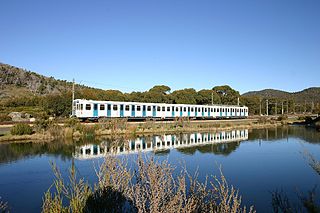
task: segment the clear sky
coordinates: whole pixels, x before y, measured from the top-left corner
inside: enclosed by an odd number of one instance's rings
[[[202,89],[227,84],[243,93],[247,91],[269,88],[296,91],[313,86],[320,86],[320,0],[314,0],[154,0],[112,0],[91,1],[74,0],[0,0],[0,62],[9,64],[61,79],[70,80],[74,77],[76,81],[87,85],[105,89],[118,89],[125,92],[146,90],[157,84],[167,84],[172,90],[188,88]]]

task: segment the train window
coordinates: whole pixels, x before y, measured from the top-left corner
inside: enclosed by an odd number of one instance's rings
[[[190,107],[188,107],[188,112],[190,112]]]
[[[104,104],[100,104],[100,110],[105,110],[105,105]]]
[[[198,108],[198,112],[201,112],[201,108]]]
[[[125,111],[129,111],[130,108],[129,105],[126,105],[125,107]]]
[[[142,110],[145,111],[146,111],[146,107],[147,106],[143,105]]]
[[[113,105],[113,110],[116,111],[118,110],[118,106],[117,105]]]
[[[191,106],[191,112],[195,111],[194,110],[193,106],[192,108]]]
[[[205,112],[207,112],[207,108],[205,108]]]
[[[94,104],[94,110],[97,110],[98,109],[98,105],[96,104]]]
[[[137,111],[141,111],[141,106],[137,106]]]
[[[110,112],[111,108],[111,104],[108,104],[107,106],[107,110],[109,110]]]
[[[174,106],[172,106],[172,111],[174,111]]]
[[[217,108],[217,112],[221,111],[219,110],[221,109]]]
[[[184,106],[183,111],[186,112],[186,107],[185,108]]]
[[[86,110],[91,110],[91,105],[90,104],[86,104]]]
[[[135,111],[135,105],[132,105],[132,111]]]
[[[167,111],[170,111],[170,107],[167,107]]]
[[[197,112],[197,107],[195,107],[195,112]]]
[[[229,107],[228,109],[227,109],[229,113],[230,111]]]
[[[162,110],[163,111],[165,111],[165,107],[163,105]]]
[[[147,106],[147,111],[151,111],[151,106]]]
[[[221,108],[221,112],[224,112],[224,108]]]
[[[211,108],[211,112],[213,112],[213,108]]]
[[[80,105],[80,110],[83,110],[83,104]]]
[[[176,107],[176,111],[179,111],[179,107]]]
[[[123,105],[120,105],[120,109],[122,112],[124,108]]]
[[[157,111],[160,111],[161,107],[160,109],[160,106],[157,106]]]

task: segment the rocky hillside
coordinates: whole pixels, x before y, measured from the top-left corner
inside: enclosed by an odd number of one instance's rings
[[[319,103],[320,101],[320,87],[312,87],[298,92],[294,92],[292,93],[279,90],[267,89],[259,91],[251,91],[243,94],[242,96],[256,96],[267,99],[274,99],[272,98],[279,99],[288,99],[293,100],[297,103],[301,103],[306,101],[308,102],[312,102]]]
[[[9,97],[17,95],[17,90],[21,93],[30,93],[36,95],[44,95],[54,93],[59,93],[63,91],[70,90],[71,84],[70,82],[63,81],[54,79],[53,77],[47,77],[38,74],[34,72],[29,71],[9,65],[0,63],[0,97],[2,98]]]

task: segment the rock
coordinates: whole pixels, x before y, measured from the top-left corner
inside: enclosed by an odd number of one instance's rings
[[[29,121],[29,119],[25,117],[25,114],[20,112],[12,112],[7,115],[10,117],[11,117],[12,121],[17,122],[25,121]]]
[[[34,118],[30,118],[30,122],[35,122],[37,120]]]

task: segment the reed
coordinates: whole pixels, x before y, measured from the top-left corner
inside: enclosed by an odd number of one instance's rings
[[[252,206],[248,210],[241,205],[241,197],[238,192],[233,186],[228,184],[220,168],[220,175],[207,178],[205,182],[199,182],[196,174],[192,176],[183,167],[177,176],[173,173],[177,170],[166,161],[157,161],[153,158],[140,156],[134,161],[135,167],[128,166],[128,160],[116,158],[115,156],[107,156],[103,163],[96,170],[98,180],[94,187],[90,187],[88,183],[83,179],[77,179],[74,166],[70,170],[69,175],[70,183],[65,182],[56,166],[53,165],[54,174],[56,178],[52,186],[45,194],[43,201],[42,212],[120,212],[226,212],[255,212]]]

